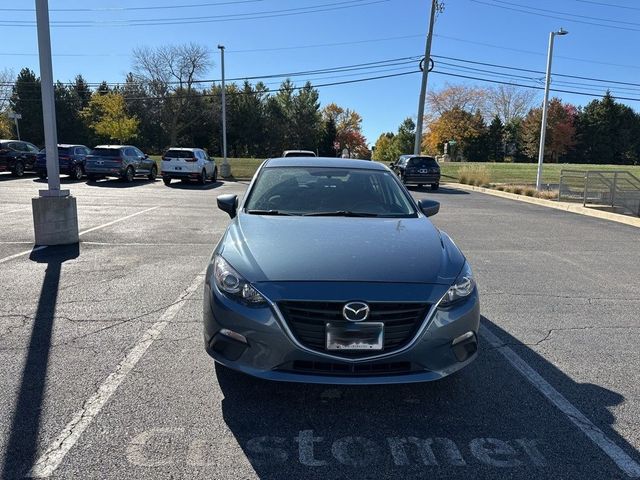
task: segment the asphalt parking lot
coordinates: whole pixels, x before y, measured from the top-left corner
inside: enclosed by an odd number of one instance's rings
[[[449,233],[471,261],[480,285],[483,319],[480,356],[471,366],[446,379],[435,383],[377,387],[335,387],[271,383],[219,372],[203,349],[201,322],[203,269],[229,218],[215,207],[216,194],[245,192],[246,183],[219,182],[204,187],[137,180],[129,186],[112,180],[93,183],[62,181],[77,198],[81,236],[80,247],[32,249],[33,231],[30,200],[44,184],[32,177],[17,180],[0,174],[0,449],[3,458],[2,477],[103,478],[274,478],[488,478],[611,479],[640,478],[640,261],[640,231],[633,227],[490,196],[442,188],[438,193],[413,188],[416,198],[433,197],[442,203],[434,223]]]

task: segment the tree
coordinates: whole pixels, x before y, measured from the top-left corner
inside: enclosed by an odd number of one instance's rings
[[[334,144],[336,140],[337,131],[335,122],[332,118],[328,118],[330,119],[323,120],[323,126],[321,136],[319,143],[319,155],[329,157],[335,157],[337,153]]]
[[[579,143],[576,149],[578,158],[581,162],[607,164],[629,164],[640,163],[640,116],[627,106],[616,102],[608,90],[601,100],[593,100],[579,113],[576,126]]]
[[[358,158],[370,158],[371,153],[367,146],[367,141],[361,131],[362,117],[355,111],[348,109],[344,109],[334,103],[330,103],[323,109],[322,114],[325,121],[331,119],[336,123],[336,141],[339,145],[341,150],[346,148],[349,152],[350,156]]]
[[[474,159],[479,153],[479,138],[486,134],[485,130],[485,126],[481,115],[478,110],[474,115],[455,106],[452,110],[446,111],[436,120],[427,125],[427,134],[423,137],[423,145],[430,154],[437,154],[443,151],[444,143],[453,140],[456,142],[456,150],[466,156],[470,154],[474,155]]]
[[[430,91],[427,96],[427,104],[431,113],[439,116],[456,109],[470,113],[480,110],[481,112],[485,112],[487,97],[488,93],[486,89],[475,86],[446,84],[445,88],[438,91]]]
[[[20,127],[21,138],[31,142],[37,145],[43,145],[44,141],[43,118],[40,81],[33,71],[27,68],[23,68],[20,72],[13,87],[13,91],[10,102],[11,108],[14,112],[21,114]]]
[[[10,110],[10,97],[12,89],[13,81],[15,77],[12,71],[8,69],[4,69],[0,71],[0,138],[9,138],[13,137],[13,123],[7,116]]]
[[[545,139],[545,161],[558,162],[560,158],[566,155],[569,150],[575,143],[575,122],[578,110],[572,105],[563,103],[558,98],[554,98],[549,101],[547,121],[547,129]],[[522,150],[531,159],[537,158],[539,149],[542,108],[535,108],[530,110],[522,123]]]
[[[522,119],[531,108],[537,94],[534,90],[517,87],[513,85],[498,85],[486,91],[486,109],[487,118],[494,117],[498,117],[503,124],[507,124],[515,119]]]
[[[397,133],[394,137],[394,149],[401,153],[397,154],[408,154],[413,152],[415,141],[415,132],[416,126],[413,120],[408,116],[399,127]]]
[[[396,137],[398,137],[391,132],[387,132],[380,135],[375,144],[375,149],[372,156],[373,160],[384,162],[393,162],[397,161],[399,156],[404,152],[397,147]]]
[[[125,104],[124,97],[119,93],[113,93],[101,94],[97,93],[92,96],[88,106],[82,112],[83,117],[87,120],[88,124],[97,135],[103,136],[111,140],[115,140],[124,143],[137,135],[139,123],[138,119],[128,116],[125,109]]]
[[[488,128],[487,135],[487,143],[488,159],[494,161],[498,161],[500,162],[504,160],[504,126],[499,116],[495,115],[491,123]]]
[[[199,91],[198,82],[211,64],[209,50],[204,47],[191,43],[184,45],[167,45],[154,48],[142,47],[134,49],[134,78],[144,85],[150,95],[162,100],[162,114],[158,119],[161,123],[168,137],[169,145],[175,145],[179,136],[197,120],[183,114],[193,102]]]
[[[321,132],[322,118],[320,111],[319,96],[318,90],[313,88],[310,82],[306,82],[304,86],[300,89],[293,99],[291,116],[293,130],[292,135],[292,148],[317,150]]]

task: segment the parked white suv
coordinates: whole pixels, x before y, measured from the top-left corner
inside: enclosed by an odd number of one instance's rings
[[[283,152],[282,156],[283,158],[292,157],[316,157],[316,155],[313,151],[307,150],[287,150]]]
[[[217,167],[214,159],[209,157],[203,149],[175,147],[168,149],[162,157],[162,164],[161,171],[164,184],[169,185],[172,179],[180,179],[183,181],[196,180],[203,185],[210,179],[214,182],[217,181]]]

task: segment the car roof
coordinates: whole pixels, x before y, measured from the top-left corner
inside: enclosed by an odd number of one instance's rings
[[[285,150],[284,153],[293,153],[300,152],[309,153],[313,153],[315,156],[315,152],[310,150],[304,150],[296,149],[294,150]]]
[[[59,144],[56,146],[63,148],[80,147],[85,147],[85,145],[79,144]]]
[[[368,160],[350,159],[337,158],[333,157],[288,157],[284,158],[273,158],[265,161],[264,167],[317,167],[340,168],[352,168],[376,170],[386,170],[385,166],[377,162],[373,162]]]
[[[170,147],[166,149],[169,150],[187,151],[191,151],[202,150],[201,148],[191,147]]]
[[[98,145],[94,147],[94,149],[101,148],[107,149],[112,148],[112,149],[121,148],[127,148],[131,147],[136,148],[131,145]]]

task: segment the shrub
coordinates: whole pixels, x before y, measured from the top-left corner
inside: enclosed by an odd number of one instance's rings
[[[509,191],[512,193],[520,195],[523,193],[523,187],[521,186],[515,185],[510,187]]]
[[[489,173],[485,165],[464,165],[458,172],[458,179],[460,183],[464,183],[473,185],[480,186],[488,185],[490,180]]]
[[[553,200],[557,200],[558,198],[558,191],[556,190],[548,190],[550,191],[545,191],[537,192],[536,197],[544,199]]]
[[[523,187],[523,194],[526,196],[533,197],[536,195],[537,191],[535,188],[531,187]]]

